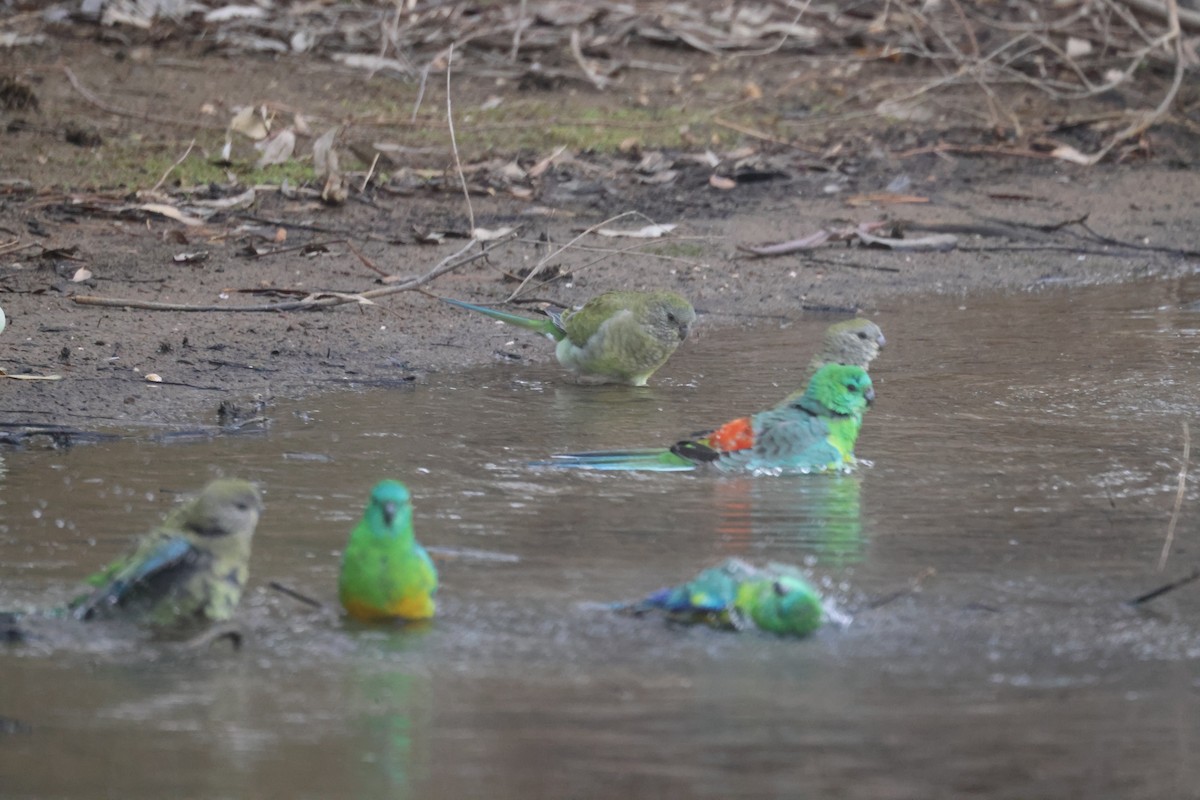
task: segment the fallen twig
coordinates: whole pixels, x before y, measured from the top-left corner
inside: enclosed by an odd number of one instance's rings
[[[317,609],[324,609],[324,604],[278,581],[272,580],[267,584],[270,588],[304,604]]]
[[[61,68],[71,84],[84,99],[107,113],[164,124],[223,131],[225,127],[221,125],[199,120],[184,120],[140,112],[131,111],[111,105],[103,101],[84,86],[69,67],[62,64]]]
[[[1127,602],[1131,605],[1141,605],[1162,596],[1167,593],[1200,579],[1200,567],[1194,568],[1191,573],[1132,599]]]
[[[502,239],[481,246],[480,252],[456,260],[466,249],[480,244],[473,241],[457,253],[444,260],[420,277],[400,279],[393,285],[353,294],[325,292],[313,293],[301,300],[281,303],[243,306],[194,305],[80,295],[71,299],[79,305],[126,308],[142,310],[188,312],[283,312],[322,309],[350,303],[366,303],[377,298],[416,289],[449,272],[483,257],[492,249],[508,240]]]
[[[856,238],[860,238],[860,234],[868,234],[887,225],[886,221],[863,222],[853,228],[848,227],[829,230],[822,229],[799,239],[767,245],[737,245],[738,250],[760,257],[775,256],[810,250],[829,242],[845,241]]]
[[[908,586],[888,593],[867,603],[865,607],[871,610],[877,609],[907,595],[912,594],[920,590],[924,581],[938,573],[934,567],[926,567],[910,580]]]
[[[1172,513],[1157,568],[1161,573],[1165,567],[1173,541],[1174,535],[1186,488],[1186,483],[1190,450],[1190,434],[1188,422],[1184,420],[1182,424],[1183,434],[1183,448],[1181,460],[1182,462],[1178,478],[1178,485]]]
[[[548,261],[572,246],[576,242],[596,230],[625,217],[635,215],[646,217],[635,211],[626,211],[594,225],[588,228],[562,246],[552,251],[545,256],[535,265],[512,293],[507,297],[507,302],[512,302],[536,276],[541,272]]]
[[[183,163],[190,154],[195,145],[195,139],[193,138],[183,154],[167,169],[156,183],[149,191],[152,193],[157,191],[167,179],[170,174]]]

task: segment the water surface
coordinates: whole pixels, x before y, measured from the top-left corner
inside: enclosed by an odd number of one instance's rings
[[[854,475],[762,478],[700,474],[590,474],[527,467],[553,451],[662,443],[771,404],[796,387],[826,319],[742,332],[707,333],[685,345],[648,390],[573,386],[551,365],[509,365],[438,377],[432,385],[277,404],[268,433],[171,444],[129,441],[52,451],[6,452],[0,483],[0,608],[63,602],[85,573],[119,553],[170,506],[173,492],[194,489],[219,473],[249,477],[265,486],[267,502],[241,618],[251,636],[243,652],[192,652],[77,630],[0,652],[0,790],[4,798],[314,797],[797,797],[890,798],[1074,796],[1140,798],[1200,796],[1198,688],[1200,583],[1137,610],[1123,602],[1197,564],[1194,482],[1189,483],[1168,569],[1154,572],[1174,500],[1184,421],[1196,419],[1200,372],[1200,314],[1178,310],[1200,294],[1200,281],[985,297],[902,300],[875,315],[890,343],[872,371],[878,394],[857,450],[871,465]],[[733,555],[803,564],[854,621],[805,641],[681,628],[613,615],[602,604],[637,596]],[[343,622],[334,610],[338,554],[373,482],[386,475],[405,480],[416,495],[419,538],[442,551],[439,617],[425,629],[368,628]],[[280,580],[327,604],[316,612],[266,587]]]

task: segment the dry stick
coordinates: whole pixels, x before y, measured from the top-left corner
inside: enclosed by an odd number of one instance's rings
[[[513,34],[513,38],[510,56],[510,60],[515,63],[517,62],[520,46],[521,38],[525,25],[527,6],[527,0],[520,0],[518,10],[518,17]]]
[[[1190,435],[1188,423],[1184,419],[1183,424],[1183,444],[1182,463],[1178,478],[1178,486],[1171,518],[1168,527],[1166,536],[1158,563],[1157,571],[1162,572],[1166,564],[1171,546],[1173,542],[1176,525],[1185,493],[1190,449]]]
[[[149,191],[152,193],[157,191],[167,179],[171,172],[178,168],[188,156],[194,147],[195,143],[195,139],[193,138],[185,151],[163,174],[158,181]]]
[[[1164,116],[1174,102],[1182,82],[1185,67],[1182,36],[1179,21],[1177,0],[1167,0],[1170,23],[1170,28],[1161,40],[1164,44],[1174,38],[1175,74],[1171,87],[1157,108],[1152,112],[1141,115],[1141,119],[1115,135],[1101,150],[1087,158],[1085,164],[1090,165],[1098,163],[1115,147],[1122,142],[1141,134]]]
[[[321,609],[325,606],[320,602],[278,581],[273,580],[268,583],[269,588],[279,592],[301,603],[317,609]]]
[[[467,184],[463,170],[456,141],[452,112],[451,87],[451,73],[454,43],[451,42],[447,58],[446,77],[447,107],[447,120],[456,169],[464,195],[469,217],[469,228],[473,237],[475,233],[475,221]]]
[[[62,69],[71,84],[85,100],[108,113],[163,124],[192,127],[198,127],[211,130],[225,130],[224,126],[205,122],[187,121],[169,117],[131,111],[107,104],[84,86],[69,67],[62,65]]]
[[[376,152],[369,169],[360,186],[360,194],[364,193],[371,179],[375,173],[376,168],[381,155],[379,152]]]
[[[1129,601],[1129,605],[1140,605],[1155,599],[1167,593],[1200,579],[1200,568],[1194,568],[1192,572],[1182,578],[1173,581],[1136,597]]]
[[[478,253],[453,261],[467,249],[477,244],[474,240],[457,253],[444,259],[424,275],[385,287],[354,294],[324,292],[313,294],[303,300],[283,303],[246,306],[203,306],[91,296],[77,296],[72,299],[76,304],[94,306],[182,312],[278,312],[308,310],[331,307],[349,303],[357,303],[416,289],[449,272],[483,257],[493,248],[507,242],[507,238],[486,244]]]
[[[548,261],[572,246],[576,242],[603,226],[628,216],[637,215],[649,219],[636,211],[626,211],[594,225],[586,229],[577,236],[565,244],[549,253],[538,262],[506,300],[511,303],[525,288],[530,281],[540,273]]]
[[[390,277],[388,273],[378,267],[352,244],[349,240],[343,242],[359,260],[365,266],[370,270],[385,278]]]

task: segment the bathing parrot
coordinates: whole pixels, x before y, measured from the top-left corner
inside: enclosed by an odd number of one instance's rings
[[[688,623],[704,623],[716,628],[740,630],[752,627],[780,635],[806,636],[819,628],[825,618],[821,597],[796,568],[775,564],[759,569],[737,558],[700,572],[692,581],[659,590],[637,603],[618,608],[625,612],[639,615],[660,609],[673,621]]]
[[[339,580],[339,600],[350,616],[361,621],[420,620],[431,618],[435,610],[434,596],[438,582],[436,570],[427,552],[415,539],[412,518],[413,512],[410,493],[403,484],[394,480],[383,480],[374,487],[362,518],[353,530],[343,555]]]
[[[556,355],[559,362],[587,383],[616,383],[645,386],[650,376],[661,367],[689,333],[696,317],[693,307],[686,299],[670,291],[614,291],[599,295],[577,310],[546,310],[547,319],[535,319],[446,298],[444,302],[540,333],[556,342]]]
[[[773,408],[733,420],[698,438],[680,441],[668,448],[655,448],[558,454],[539,465],[599,470],[687,471],[706,464],[722,472],[747,471],[758,474],[808,473],[851,468],[855,465],[853,450],[866,408],[875,399],[871,379],[861,367],[832,364],[818,369],[804,392]]]
[[[93,589],[69,603],[70,613],[80,621],[101,618],[127,619],[155,629],[183,630],[230,619],[240,599],[247,579],[252,537],[264,506],[256,486],[244,480],[218,479],[208,484],[198,496],[173,510],[159,526],[141,538],[131,554],[115,561],[86,580]]]

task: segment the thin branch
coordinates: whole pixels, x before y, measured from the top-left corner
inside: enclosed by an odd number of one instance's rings
[[[91,296],[74,296],[73,301],[80,305],[126,308],[144,310],[187,312],[283,312],[312,310],[337,306],[349,303],[362,303],[386,296],[416,289],[449,272],[483,257],[491,250],[500,245],[506,243],[509,239],[501,239],[486,244],[476,253],[459,258],[467,250],[479,244],[473,241],[457,253],[440,262],[423,275],[415,278],[407,278],[386,287],[352,294],[323,292],[314,293],[299,301],[243,306],[205,306]]]
[[[185,120],[133,111],[110,105],[101,99],[84,86],[69,67],[62,64],[61,68],[71,84],[83,98],[93,105],[108,113],[157,123],[194,128],[198,127],[210,130],[225,130],[224,126],[203,121]]]
[[[451,42],[448,53],[446,66],[447,120],[456,169],[464,195],[469,217],[469,228],[473,237],[475,232],[475,221],[468,187],[462,167],[454,129],[451,93],[451,83],[452,63],[455,43]]]
[[[195,139],[193,138],[184,153],[166,170],[158,181],[149,191],[152,193],[157,191],[167,179],[170,174],[183,163],[190,154],[196,143]]]
[[[1185,493],[1190,449],[1190,435],[1188,423],[1185,419],[1182,424],[1183,428],[1183,443],[1182,462],[1178,478],[1178,485],[1173,509],[1157,568],[1160,573],[1164,570],[1174,538],[1175,530]]]
[[[601,227],[628,216],[634,215],[645,216],[636,211],[626,211],[589,227],[565,244],[547,254],[531,269],[527,275],[506,300],[511,303],[520,294],[536,275],[540,273],[548,261],[572,246],[573,244]]]

